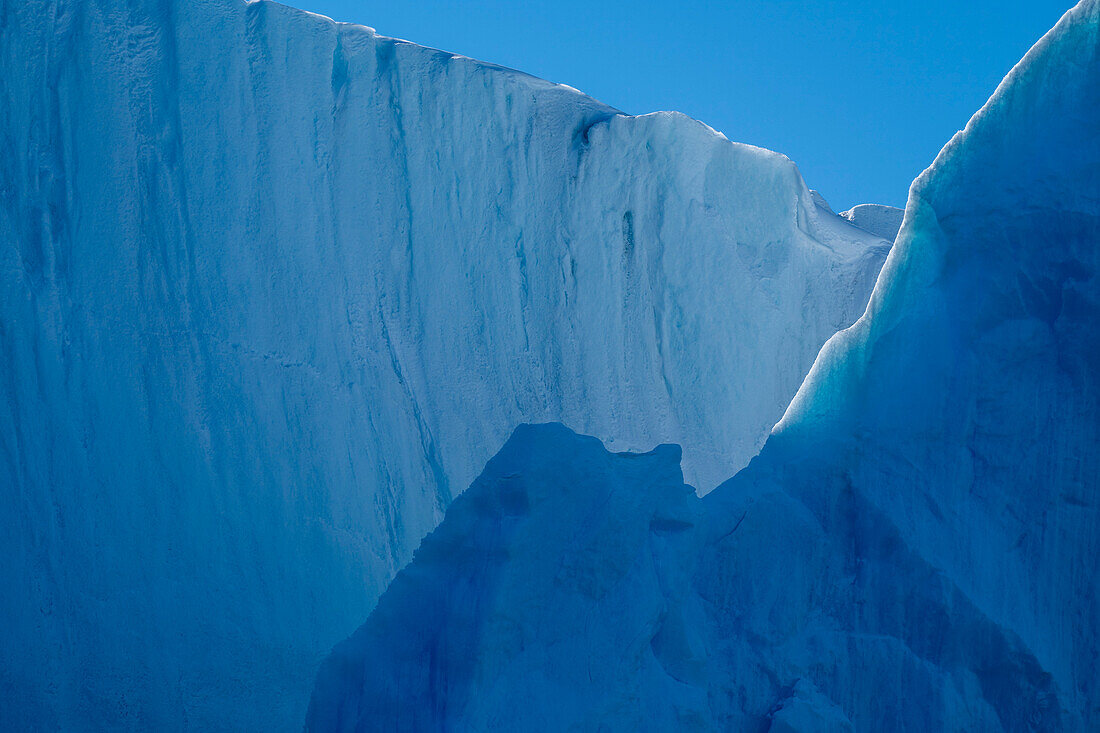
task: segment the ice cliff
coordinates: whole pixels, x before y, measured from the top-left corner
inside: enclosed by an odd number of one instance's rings
[[[612,456],[590,441],[553,426],[520,429],[389,588],[365,626],[333,652],[318,678],[307,726],[312,730],[615,730],[660,729],[798,731],[1094,731],[1100,728],[1100,99],[1100,0],[1084,0],[1035,46],[911,188],[903,226],[863,318],[828,342],[786,414],[750,466],[700,500],[684,489],[672,447],[644,456]]]
[[[889,244],[817,205],[791,160],[736,143],[679,114],[624,115],[566,87],[261,1],[0,0],[0,581],[0,717],[6,727],[52,729],[290,729],[301,723],[315,669],[327,651],[362,622],[398,568],[517,423],[559,420],[621,448],[682,442],[688,479],[704,492],[748,462],[786,407],[825,339],[861,314]]]

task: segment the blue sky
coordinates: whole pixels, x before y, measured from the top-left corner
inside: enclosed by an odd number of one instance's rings
[[[837,211],[865,201],[904,206],[909,184],[988,97],[1006,72],[1071,5],[1070,0],[879,0],[735,0],[723,3],[697,0],[636,0],[629,2],[514,0],[283,0],[298,7],[376,28],[378,32],[515,68],[577,88],[624,111],[637,114],[664,109],[680,110],[707,123],[733,139],[784,152],[798,164],[809,185],[821,191]]]

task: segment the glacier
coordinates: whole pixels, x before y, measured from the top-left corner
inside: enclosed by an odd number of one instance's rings
[[[15,729],[291,729],[300,725],[320,660],[365,619],[393,576],[518,423],[560,421],[622,450],[680,442],[688,481],[704,493],[750,461],[790,402],[825,340],[861,315],[893,239],[854,226],[813,195],[786,156],[730,141],[701,123],[675,113],[628,116],[564,86],[267,2],[235,0],[1,0],[0,5],[0,501],[0,719]]]
[[[862,318],[830,339],[758,456],[716,490],[698,499],[685,484],[674,445],[646,454],[612,454],[595,442],[554,424],[520,427],[388,588],[364,626],[334,650],[318,676],[307,721],[308,730],[458,730],[1095,731],[1100,725],[1100,121],[1100,0],[1083,0],[1028,52],[984,106],[912,185],[900,232]]]

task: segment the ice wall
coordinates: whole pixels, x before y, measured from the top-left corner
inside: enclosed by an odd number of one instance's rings
[[[318,678],[307,724],[309,730],[434,729],[863,731],[1093,731],[1100,727],[1100,180],[1100,0],[1084,0],[1038,43],[911,189],[905,222],[864,317],[828,342],[784,418],[747,468],[700,500],[684,495],[667,446],[646,457],[610,456],[556,427],[528,428],[511,441],[388,590],[365,625],[331,655]],[[550,464],[545,454],[575,456],[579,469]],[[630,461],[652,462],[643,479],[630,477]],[[580,495],[563,506],[545,499],[575,489]]]
[[[815,206],[793,163],[780,155],[737,144],[678,114],[626,117],[574,90],[266,2],[5,0],[0,3],[0,576],[0,708],[8,726],[71,729],[287,729],[300,724],[317,662],[368,614],[382,588],[517,423],[556,419],[624,447],[682,441],[690,481],[706,491],[755,453],[827,337],[859,316],[888,245]]]

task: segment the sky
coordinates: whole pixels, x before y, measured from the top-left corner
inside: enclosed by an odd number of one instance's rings
[[[910,183],[989,96],[1006,73],[1072,4],[1070,0],[732,0],[723,3],[697,0],[552,0],[282,0],[286,3],[341,20],[371,26],[380,33],[514,68],[576,88],[629,114],[676,109],[709,124],[731,139],[781,151],[796,162],[810,187],[820,190],[836,211],[867,202],[904,206]]]

